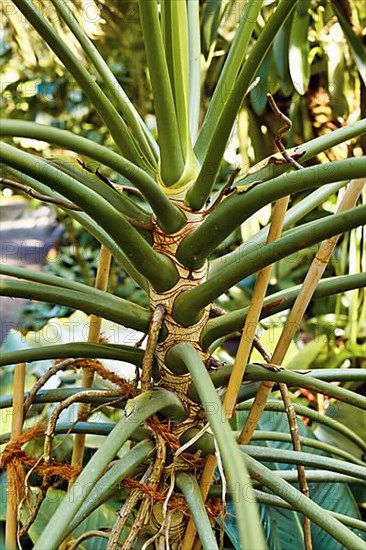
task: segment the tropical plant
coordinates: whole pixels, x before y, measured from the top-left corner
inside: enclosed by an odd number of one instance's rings
[[[302,53],[310,15],[311,3],[293,0],[220,2],[139,0],[122,13],[140,20],[156,119],[157,140],[70,9],[64,0],[34,3],[29,0],[14,0],[6,5],[9,18],[23,16],[68,70],[96,110],[109,135],[99,143],[72,131],[17,118],[1,120],[1,157],[3,177],[1,182],[59,206],[101,243],[95,288],[60,276],[5,264],[1,269],[1,294],[59,304],[90,313],[87,341],[31,347],[4,352],[0,360],[7,374],[15,364],[13,394],[2,398],[1,408],[13,407],[12,425],[1,460],[7,474],[6,544],[9,549],[31,540],[34,548],[185,548],[312,548],[364,548],[364,528],[356,502],[365,481],[364,443],[356,429],[326,414],[324,402],[317,400],[318,411],[293,399],[289,387],[321,396],[358,414],[366,405],[358,390],[364,375],[358,328],[364,273],[360,273],[359,228],[365,220],[366,206],[357,203],[362,192],[365,161],[357,141],[366,129],[364,120],[355,120],[293,149],[285,149],[282,137],[292,124],[269,94],[268,98],[278,130],[272,132],[279,151],[251,168],[235,169],[225,184],[220,172],[227,143],[245,99],[260,84],[256,76],[267,69],[269,51],[282,49],[289,18],[293,43],[289,64],[277,62],[282,79],[300,75],[293,58]],[[327,339],[311,341],[292,358],[291,371],[283,368],[288,350],[312,299],[353,292],[348,311],[340,301],[326,310],[336,322],[346,313],[343,344],[333,350],[334,326],[320,331]],[[272,268],[295,254],[304,254],[319,243],[302,285],[268,294]],[[149,295],[149,309],[107,291],[111,258]],[[248,219],[273,202],[270,226],[228,253],[220,248]],[[107,343],[101,332],[102,318],[146,335],[146,347]],[[201,102],[202,65],[207,71],[224,31],[233,38],[224,50],[210,101]],[[256,280],[249,304],[228,312],[217,305],[222,295],[254,274]],[[364,45],[345,15],[343,2],[331,2],[338,17],[360,72],[364,66]],[[256,334],[259,321],[288,310],[271,355]],[[13,137],[43,141],[79,157],[50,159],[13,145]],[[351,230],[351,238],[342,240],[342,253],[349,256],[350,271],[320,280],[340,237]],[[68,368],[81,370],[81,383],[42,390],[47,380]],[[51,359],[55,361],[24,394],[26,371],[32,362]],[[329,163],[318,155],[341,143],[352,144],[354,156]],[[136,366],[135,378],[128,381],[107,368],[109,358]],[[337,208],[302,224],[306,216],[338,193]],[[23,421],[37,404],[47,404],[38,423],[31,421],[23,432]],[[308,59],[301,54],[301,82],[295,90],[304,94],[308,83]],[[239,333],[240,339],[234,362],[224,350],[228,340]],[[59,415],[79,402],[77,422],[64,422]],[[85,449],[85,435],[103,435],[103,443]],[[67,434],[74,433],[71,465],[67,463]],[[75,41],[91,68],[87,70],[74,48]],[[59,30],[67,27],[73,38],[69,45]],[[105,173],[119,173],[120,179],[112,183]],[[312,428],[299,420],[298,415],[313,420]],[[355,68],[356,96],[362,85]],[[304,195],[288,210],[291,196]],[[258,362],[251,353],[254,345],[262,357]],[[272,390],[279,391],[281,399],[268,399]],[[323,441],[326,430],[334,435],[330,442]],[[103,422],[95,420],[96,411],[102,412]],[[350,360],[353,368],[341,368]]]

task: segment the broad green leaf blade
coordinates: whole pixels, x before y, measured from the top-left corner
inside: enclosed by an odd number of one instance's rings
[[[352,27],[346,17],[337,4],[333,0],[332,6],[336,14],[345,36],[348,42],[361,77],[366,86],[366,48],[354,31]]]
[[[46,527],[49,521],[60,503],[65,496],[65,492],[57,489],[49,489],[48,493],[40,509],[35,521],[29,531],[29,535],[33,543],[37,541]],[[115,509],[105,503],[95,511],[85,520],[79,525],[73,534],[73,538],[76,538],[85,532],[105,528],[112,527],[115,520]],[[107,545],[107,540],[99,537],[93,537],[83,542],[78,548],[88,550],[105,550]],[[52,538],[52,532],[48,535]]]
[[[343,483],[309,483],[310,498],[315,502],[326,509],[359,519],[361,518],[357,504],[349,487]],[[259,422],[259,429],[288,433],[289,429],[287,418],[285,414],[276,414],[265,412]],[[335,550],[341,550],[343,547],[330,535],[312,523],[312,532],[314,544],[316,543],[317,550],[327,550],[331,548]],[[294,525],[291,523],[286,524],[286,520],[282,517],[285,510],[270,507],[274,516],[281,516],[280,527],[280,536],[282,543],[282,548],[291,548],[295,546],[289,545],[291,538],[294,534]],[[298,419],[298,424],[300,435],[313,439],[317,439],[311,429]],[[266,446],[277,448],[288,449],[292,449],[292,444],[276,441],[268,441]],[[327,453],[321,450],[313,448],[311,453],[327,456]],[[284,464],[280,464],[280,470],[294,469],[294,466]],[[363,537],[366,535],[359,531],[355,531],[358,536]],[[298,548],[299,540],[292,542]],[[303,450],[309,451],[311,447],[303,447]]]
[[[289,65],[290,73],[295,90],[301,95],[304,95],[308,87],[310,79],[310,66],[309,61],[310,45],[308,39],[308,30],[310,23],[310,14],[306,13],[299,13],[300,9],[297,9],[293,18],[290,36],[289,53]],[[307,3],[309,2],[306,0],[302,0],[299,5]]]
[[[359,409],[355,409],[350,405],[340,402],[330,404],[326,411],[326,416],[334,419],[342,423],[351,429],[362,438],[364,437],[364,427],[366,423],[366,411]],[[362,458],[363,453],[359,446],[355,444],[347,438],[338,433],[337,434],[326,426],[322,425],[318,425],[315,432],[319,439],[337,446],[349,452],[358,458]]]
[[[222,0],[214,0],[205,3],[201,20],[202,49],[202,52],[206,59],[207,59],[213,42],[216,36],[217,31],[220,21],[221,12],[222,6]]]
[[[289,96],[294,90],[289,67],[289,58],[288,54],[290,41],[290,35],[292,23],[292,16],[284,24],[277,34],[274,40],[272,49],[275,66],[280,80],[282,93],[286,96]]]
[[[256,87],[250,92],[250,98],[251,104],[255,113],[259,116],[263,114],[266,108],[267,102],[267,98],[266,94],[269,90],[269,84],[271,80],[269,77],[270,73],[271,61],[271,57],[269,53],[265,58],[258,72],[258,76],[260,80]]]

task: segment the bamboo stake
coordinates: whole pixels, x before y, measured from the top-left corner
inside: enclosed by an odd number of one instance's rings
[[[264,268],[258,273],[248,313],[246,318],[234,364],[223,403],[224,410],[228,418],[232,418],[235,408],[238,393],[241,386],[251,351],[255,334],[266,294],[272,271],[272,264]],[[283,222],[287,209],[289,201],[289,195],[276,202],[273,210],[273,214],[267,240],[267,244],[276,241],[280,237],[282,230]]]
[[[25,375],[26,371],[25,367],[25,363],[20,363],[15,366],[14,375],[12,417],[11,432],[11,441],[14,440],[22,434],[23,421],[24,419],[23,413],[25,382]],[[19,503],[16,500],[15,489],[12,485],[12,481],[8,475],[7,482],[7,506],[6,517],[5,540],[5,545],[7,550],[16,550],[17,546],[17,508]]]
[[[111,262],[112,257],[110,251],[103,245],[101,245],[100,254],[96,278],[95,284],[95,288],[105,291],[107,288]],[[71,463],[73,467],[82,468],[84,454],[85,440],[85,434],[76,434],[74,442],[72,459]],[[90,318],[87,341],[97,343],[100,337],[102,318],[92,314]],[[91,387],[94,379],[94,372],[86,368],[82,371],[82,387],[86,389]],[[85,403],[80,403],[78,409],[78,419],[82,420],[86,418],[90,409],[90,405]]]
[[[317,286],[328,264],[329,260],[339,238],[339,235],[326,240],[321,243],[319,250],[315,257],[305,278],[304,282],[286,322],[272,357],[272,362],[277,365],[281,365],[291,342],[300,325],[301,320]],[[258,391],[250,411],[245,425],[239,438],[240,444],[248,444],[263,412],[266,403],[273,387],[273,383],[269,381],[263,381]],[[353,207],[356,203],[362,191],[365,182],[364,178],[359,180],[353,180],[348,186],[344,196],[337,210],[337,214]]]

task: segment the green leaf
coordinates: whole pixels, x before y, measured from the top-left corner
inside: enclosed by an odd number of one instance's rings
[[[63,491],[50,488],[42,505],[34,523],[29,530],[29,535],[33,543],[37,541],[46,527],[49,521],[55,512],[66,493]],[[103,504],[78,526],[73,535],[76,538],[87,531],[96,530],[107,527],[111,527],[115,521],[115,509],[105,504]],[[105,550],[107,544],[107,540],[99,537],[92,537],[81,544],[78,548],[88,550]]]
[[[289,58],[288,54],[290,41],[290,35],[292,23],[292,17],[290,17],[284,24],[277,34],[274,40],[272,49],[274,61],[280,81],[282,93],[286,96],[289,96],[294,90],[289,67]]]
[[[319,505],[329,510],[360,519],[358,507],[350,489],[346,483],[309,483],[310,498]],[[281,548],[302,548],[302,532],[299,521],[301,517],[296,513],[297,518],[291,516],[284,510],[273,507],[269,507],[271,519],[274,523],[273,528],[277,527],[277,533],[281,541]],[[259,422],[259,429],[288,433],[289,429],[286,415],[282,415],[265,412]],[[322,529],[312,523],[312,534],[317,550],[340,550],[344,548],[337,541]],[[299,434],[312,439],[317,439],[310,428],[298,420]],[[276,441],[267,441],[267,447],[287,449],[292,449],[292,444]],[[323,450],[313,448],[311,452],[319,455],[328,456]],[[294,467],[287,464],[279,464],[281,470],[293,469]],[[362,532],[356,531],[358,536],[366,536]],[[298,536],[295,541],[293,537],[298,530]],[[311,449],[304,446],[303,451]],[[275,467],[272,462],[271,467]]]
[[[207,59],[213,42],[215,38],[220,21],[222,0],[211,0],[205,4],[202,17],[201,28],[202,52],[206,59]]]
[[[303,550],[305,547],[300,514],[290,510],[262,505],[260,506],[266,509],[268,515],[267,520],[269,526],[267,538],[267,544],[271,550],[286,549],[295,548],[299,550]],[[277,540],[277,544],[275,544],[273,539]]]
[[[295,89],[299,94],[304,95],[308,87],[310,79],[310,66],[309,61],[310,45],[308,39],[308,30],[310,23],[310,14],[303,12],[301,7],[302,14],[299,13],[299,7],[295,13],[292,23],[290,35],[289,54],[289,67],[292,80]],[[308,4],[307,0],[305,1],[302,0],[298,5]]]
[[[269,86],[269,75],[271,63],[271,56],[267,55],[264,59],[262,64],[258,72],[260,80],[258,84],[250,93],[250,98],[251,104],[255,113],[259,116],[263,114],[266,108],[267,102],[267,98],[266,94],[268,90]]]
[[[353,56],[361,77],[366,86],[366,49],[364,45],[354,31],[352,27],[344,14],[335,2],[333,0],[332,5],[336,14],[345,36],[348,42]]]
[[[364,427],[366,423],[366,411],[360,409],[356,409],[350,405],[338,401],[335,403],[331,403],[326,410],[326,416],[334,419],[340,422],[350,428],[362,438],[364,437]],[[357,458],[362,458],[363,453],[360,447],[341,434],[335,432],[324,425],[318,425],[315,432],[318,438],[321,440],[339,447],[349,452]]]
[[[313,364],[321,352],[326,351],[327,343],[325,338],[320,338],[312,341],[307,344],[294,355],[291,360],[286,363],[286,368],[290,370],[300,369],[302,370],[311,369]]]

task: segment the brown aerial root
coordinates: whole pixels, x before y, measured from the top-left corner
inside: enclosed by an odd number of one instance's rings
[[[169,447],[172,452],[176,453],[181,446],[178,436],[172,430],[172,424],[170,419],[165,423],[160,422],[156,416],[152,416],[147,422],[147,423],[156,435],[161,437],[161,438]],[[185,463],[192,467],[198,469],[204,465],[205,460],[195,454],[192,454],[188,452],[183,452],[179,454],[179,466],[183,469]]]
[[[8,495],[12,502],[17,505],[20,501],[26,497],[26,486],[25,481],[26,477],[25,468],[32,468],[34,472],[45,478],[55,477],[64,480],[68,480],[73,479],[79,475],[80,471],[66,464],[53,461],[49,463],[44,462],[38,458],[33,458],[26,455],[22,448],[28,441],[44,436],[45,430],[45,423],[38,423],[30,429],[22,434],[17,438],[6,445],[0,460],[0,466],[7,471],[8,487]]]
[[[87,369],[93,372],[98,374],[101,378],[106,379],[114,384],[119,387],[122,391],[121,393],[127,397],[131,398],[136,396],[138,392],[133,384],[120,377],[120,376],[112,372],[105,368],[100,360],[94,359],[83,358],[81,359],[76,359],[72,366],[78,368]]]

